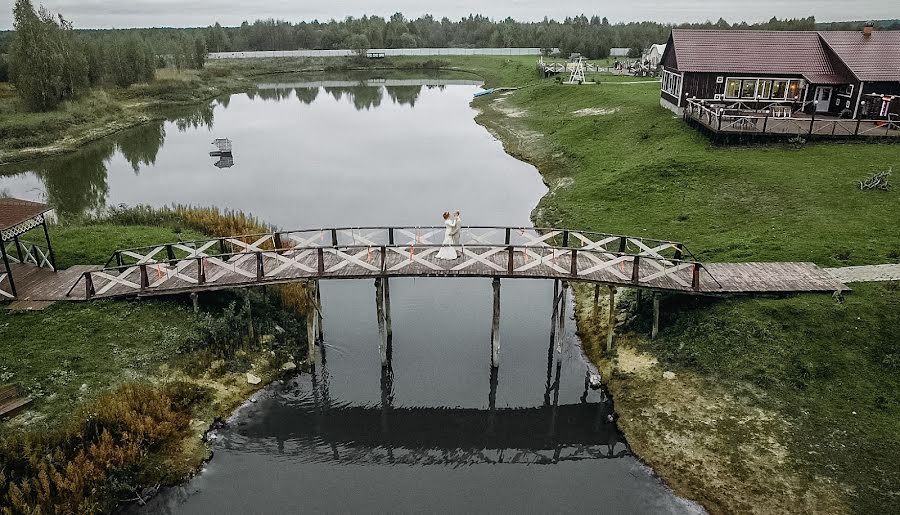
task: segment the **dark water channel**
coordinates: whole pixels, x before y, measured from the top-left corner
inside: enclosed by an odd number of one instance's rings
[[[393,340],[390,369],[381,369],[372,281],[335,281],[322,283],[326,343],[314,374],[302,374],[262,392],[217,433],[214,458],[192,482],[157,496],[144,512],[187,513],[386,512],[535,512],[694,513],[698,508],[678,498],[634,458],[610,418],[610,404],[601,393],[584,386],[589,368],[578,347],[570,305],[560,355],[549,346],[553,282],[521,280],[502,283],[501,366],[493,372],[490,366],[491,283],[484,279],[394,279],[391,283]],[[252,95],[240,94],[97,143],[69,156],[0,169],[0,192],[51,203],[64,215],[122,203],[211,205],[248,211],[285,229],[323,226],[438,225],[443,210],[460,209],[467,224],[530,226],[529,213],[546,190],[535,169],[504,154],[502,145],[476,124],[469,103],[477,85],[458,81],[326,82],[281,77]],[[208,154],[215,137],[234,140],[234,166],[219,168]]]

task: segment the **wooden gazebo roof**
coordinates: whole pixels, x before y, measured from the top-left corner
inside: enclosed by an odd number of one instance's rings
[[[43,222],[43,215],[53,208],[45,204],[14,198],[0,198],[0,240],[4,241],[27,231],[39,225]]]

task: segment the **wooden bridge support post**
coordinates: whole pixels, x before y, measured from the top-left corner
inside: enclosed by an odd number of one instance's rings
[[[320,287],[320,282],[317,280],[312,282],[314,290],[315,309],[317,314],[317,341],[321,344],[324,340],[324,325]]]
[[[199,297],[197,292],[192,292],[191,291],[190,296],[192,302],[194,313],[199,313]]]
[[[492,316],[491,339],[491,367],[499,367],[500,335],[500,278],[494,278],[492,282],[493,292],[493,309]]]
[[[386,330],[386,337],[388,345],[390,345],[392,338],[392,325],[391,310],[390,289],[388,276],[383,278],[384,302],[384,314]]]
[[[318,330],[318,313],[314,310],[308,310],[306,315],[307,337],[307,350],[308,348],[307,362],[311,367],[315,367],[316,357],[316,338]]]
[[[660,304],[659,294],[653,294],[653,315],[651,335],[651,339],[656,339],[658,334],[659,326]]]
[[[596,316],[598,310],[600,290],[600,285],[596,283],[594,288],[593,303],[593,308],[592,315]]]
[[[611,352],[613,347],[615,334],[616,314],[616,289],[609,285],[608,314],[607,320],[608,328],[608,335],[606,349],[607,352]]]
[[[383,278],[375,278],[376,302],[376,313],[379,335],[379,349],[382,366],[387,365],[387,344],[385,322],[384,304],[383,283]]]
[[[559,279],[553,279],[553,293],[552,312],[550,316],[550,346],[547,350],[547,384],[544,393],[544,404],[550,406],[550,390],[553,386],[553,348],[556,344],[556,326],[557,308],[559,300]]]
[[[557,355],[561,354],[562,348],[561,343],[565,336],[566,306],[569,284],[567,281],[562,281],[562,289],[560,293],[558,319],[558,333],[556,350]]]

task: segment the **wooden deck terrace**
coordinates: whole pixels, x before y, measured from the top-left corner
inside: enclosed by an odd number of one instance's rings
[[[469,277],[559,279],[700,295],[752,294],[843,291],[848,288],[812,263],[770,263],[704,264],[696,261],[682,243],[572,230],[498,227],[463,227],[456,260],[437,259],[443,227],[375,227],[303,230],[174,243],[117,251],[102,270],[85,270],[67,293],[69,300],[153,296],[320,279],[353,279],[395,277]]]
[[[714,136],[772,136],[780,138],[798,136],[808,139],[856,139],[881,138],[893,141],[900,141],[900,120],[876,120],[846,119],[824,114],[811,115],[796,111],[788,116],[774,116],[772,112],[722,108],[720,100],[714,102],[689,99],[684,111],[684,119]]]

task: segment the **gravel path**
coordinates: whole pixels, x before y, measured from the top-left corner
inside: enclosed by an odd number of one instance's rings
[[[886,264],[882,265],[858,266],[839,268],[834,268],[826,269],[833,277],[844,283],[863,282],[874,282],[895,281],[900,280],[900,264]]]

